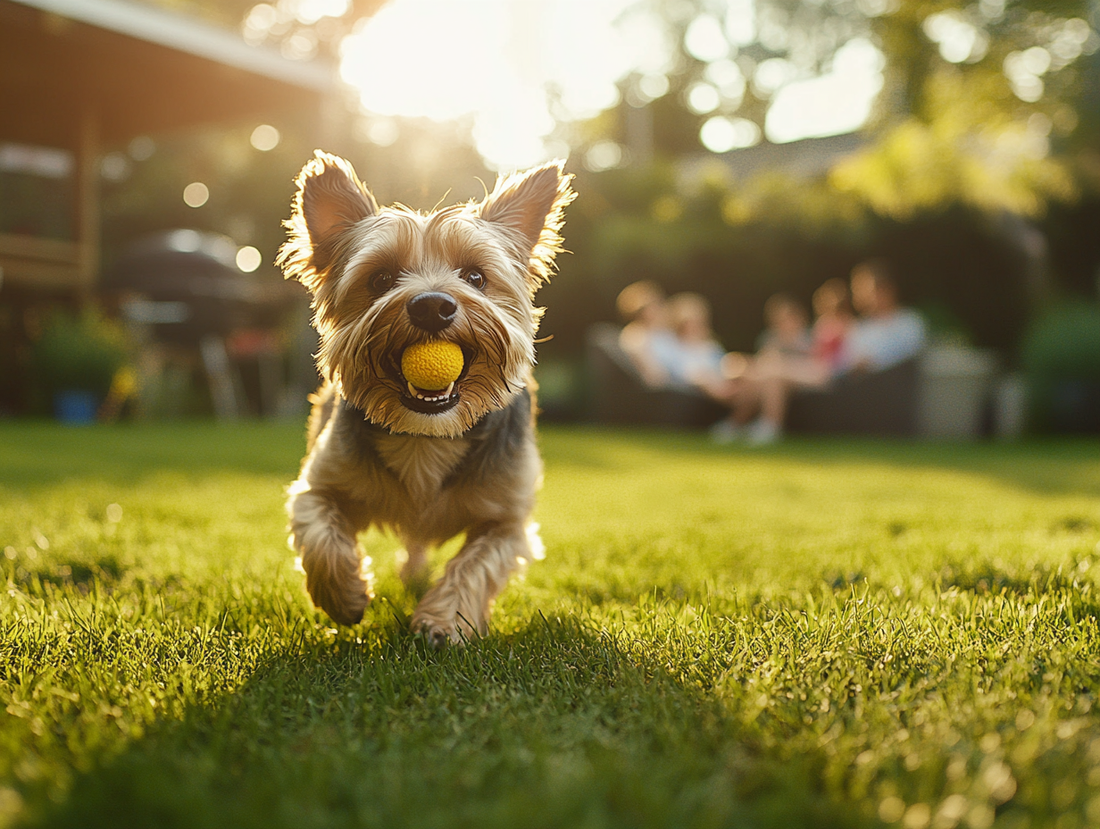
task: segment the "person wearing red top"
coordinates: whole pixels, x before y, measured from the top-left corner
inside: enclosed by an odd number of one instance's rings
[[[822,284],[813,294],[812,303],[816,319],[813,326],[811,354],[819,362],[829,367],[831,373],[838,371],[842,364],[846,339],[854,320],[847,283],[839,278],[833,278]]]

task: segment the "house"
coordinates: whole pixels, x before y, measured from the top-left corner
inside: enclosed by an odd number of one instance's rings
[[[56,304],[82,304],[96,295],[100,266],[100,198],[101,160],[108,151],[126,147],[137,137],[162,135],[204,124],[258,123],[290,113],[299,123],[318,124],[317,144],[325,144],[326,117],[337,91],[335,66],[324,61],[292,61],[273,49],[250,46],[234,32],[147,4],[122,0],[0,0],[0,414],[27,411],[27,389],[31,387],[30,347],[43,309]]]
[[[99,160],[106,148],[123,146],[137,136],[169,132],[199,124],[256,119],[285,110],[316,117],[319,124],[325,100],[335,91],[335,67],[320,61],[291,61],[274,50],[250,46],[231,31],[148,5],[122,0],[0,0],[0,301],[13,292],[30,291],[85,297],[92,293],[99,263]]]

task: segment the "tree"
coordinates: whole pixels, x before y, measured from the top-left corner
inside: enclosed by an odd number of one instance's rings
[[[876,50],[881,62],[881,91],[866,126],[869,147],[834,173],[832,188],[854,194],[880,214],[903,217],[921,209],[958,201],[984,209],[1005,209],[1033,215],[1040,213],[1049,199],[1071,198],[1079,185],[1068,152],[1079,143],[1082,129],[1077,105],[1085,89],[1080,58],[1098,51],[1100,39],[1089,23],[1091,0],[822,0],[813,3],[796,0],[644,0],[626,13],[646,16],[664,28],[673,50],[667,61],[667,93],[653,97],[654,77],[639,72],[627,79],[611,136],[638,154],[637,121],[652,123],[640,154],[673,157],[700,150],[709,121],[737,122],[722,150],[769,140],[769,117],[784,90],[797,83],[830,75],[859,48],[865,56]],[[607,136],[590,134],[590,144]]]
[[[1083,90],[1079,61],[1083,54],[1095,52],[1100,43],[1087,21],[1090,4],[1085,0],[1052,2],[928,1],[901,4],[895,12],[875,18],[873,28],[887,58],[886,83],[875,124],[878,139],[870,149],[834,170],[833,185],[860,195],[879,213],[905,218],[918,210],[955,202],[989,211],[1006,210],[1032,217],[1043,213],[1049,200],[1069,200],[1077,194],[1079,183],[1072,157],[1065,153],[1079,136],[1076,104]]]

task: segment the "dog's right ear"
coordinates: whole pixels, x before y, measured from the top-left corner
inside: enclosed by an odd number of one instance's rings
[[[334,243],[343,230],[378,212],[378,206],[374,198],[357,177],[350,163],[339,157],[317,150],[314,157],[301,170],[296,180],[297,190],[293,200],[291,217],[284,223],[289,237],[280,250],[277,262],[287,278],[296,278],[312,290],[332,262],[337,247]]]

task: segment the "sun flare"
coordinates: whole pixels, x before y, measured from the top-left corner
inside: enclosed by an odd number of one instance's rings
[[[342,45],[341,77],[358,90],[364,110],[378,115],[424,117],[439,121],[471,117],[478,151],[497,169],[526,166],[569,151],[550,138],[557,121],[591,117],[618,102],[617,82],[638,63],[628,40],[614,22],[630,0],[523,0],[394,0],[361,25]]]
[[[383,145],[398,139],[399,127],[385,118],[424,117],[438,121],[469,118],[478,153],[495,169],[516,169],[570,153],[558,125],[590,118],[619,103],[622,81],[633,74],[638,104],[667,93],[677,49],[666,21],[637,0],[392,0],[371,18],[363,20],[342,45],[341,76],[358,91],[363,110],[377,117],[365,129],[370,140]],[[772,100],[765,131],[770,140],[780,142],[850,131],[862,125],[882,84],[881,53],[866,40],[855,39],[838,52],[835,71],[813,78],[799,76],[787,60],[764,61],[752,79]],[[689,26],[683,48],[708,64],[704,81],[690,88],[687,107],[710,118],[701,126],[700,141],[706,149],[719,153],[759,143],[763,134],[758,125],[743,118],[730,117],[729,102],[735,110],[749,81],[734,59],[740,46],[755,36],[753,3],[729,1],[724,27],[714,17],[703,14]],[[594,169],[607,166],[594,157],[586,159]],[[715,112],[722,100],[727,104],[725,115]]]

